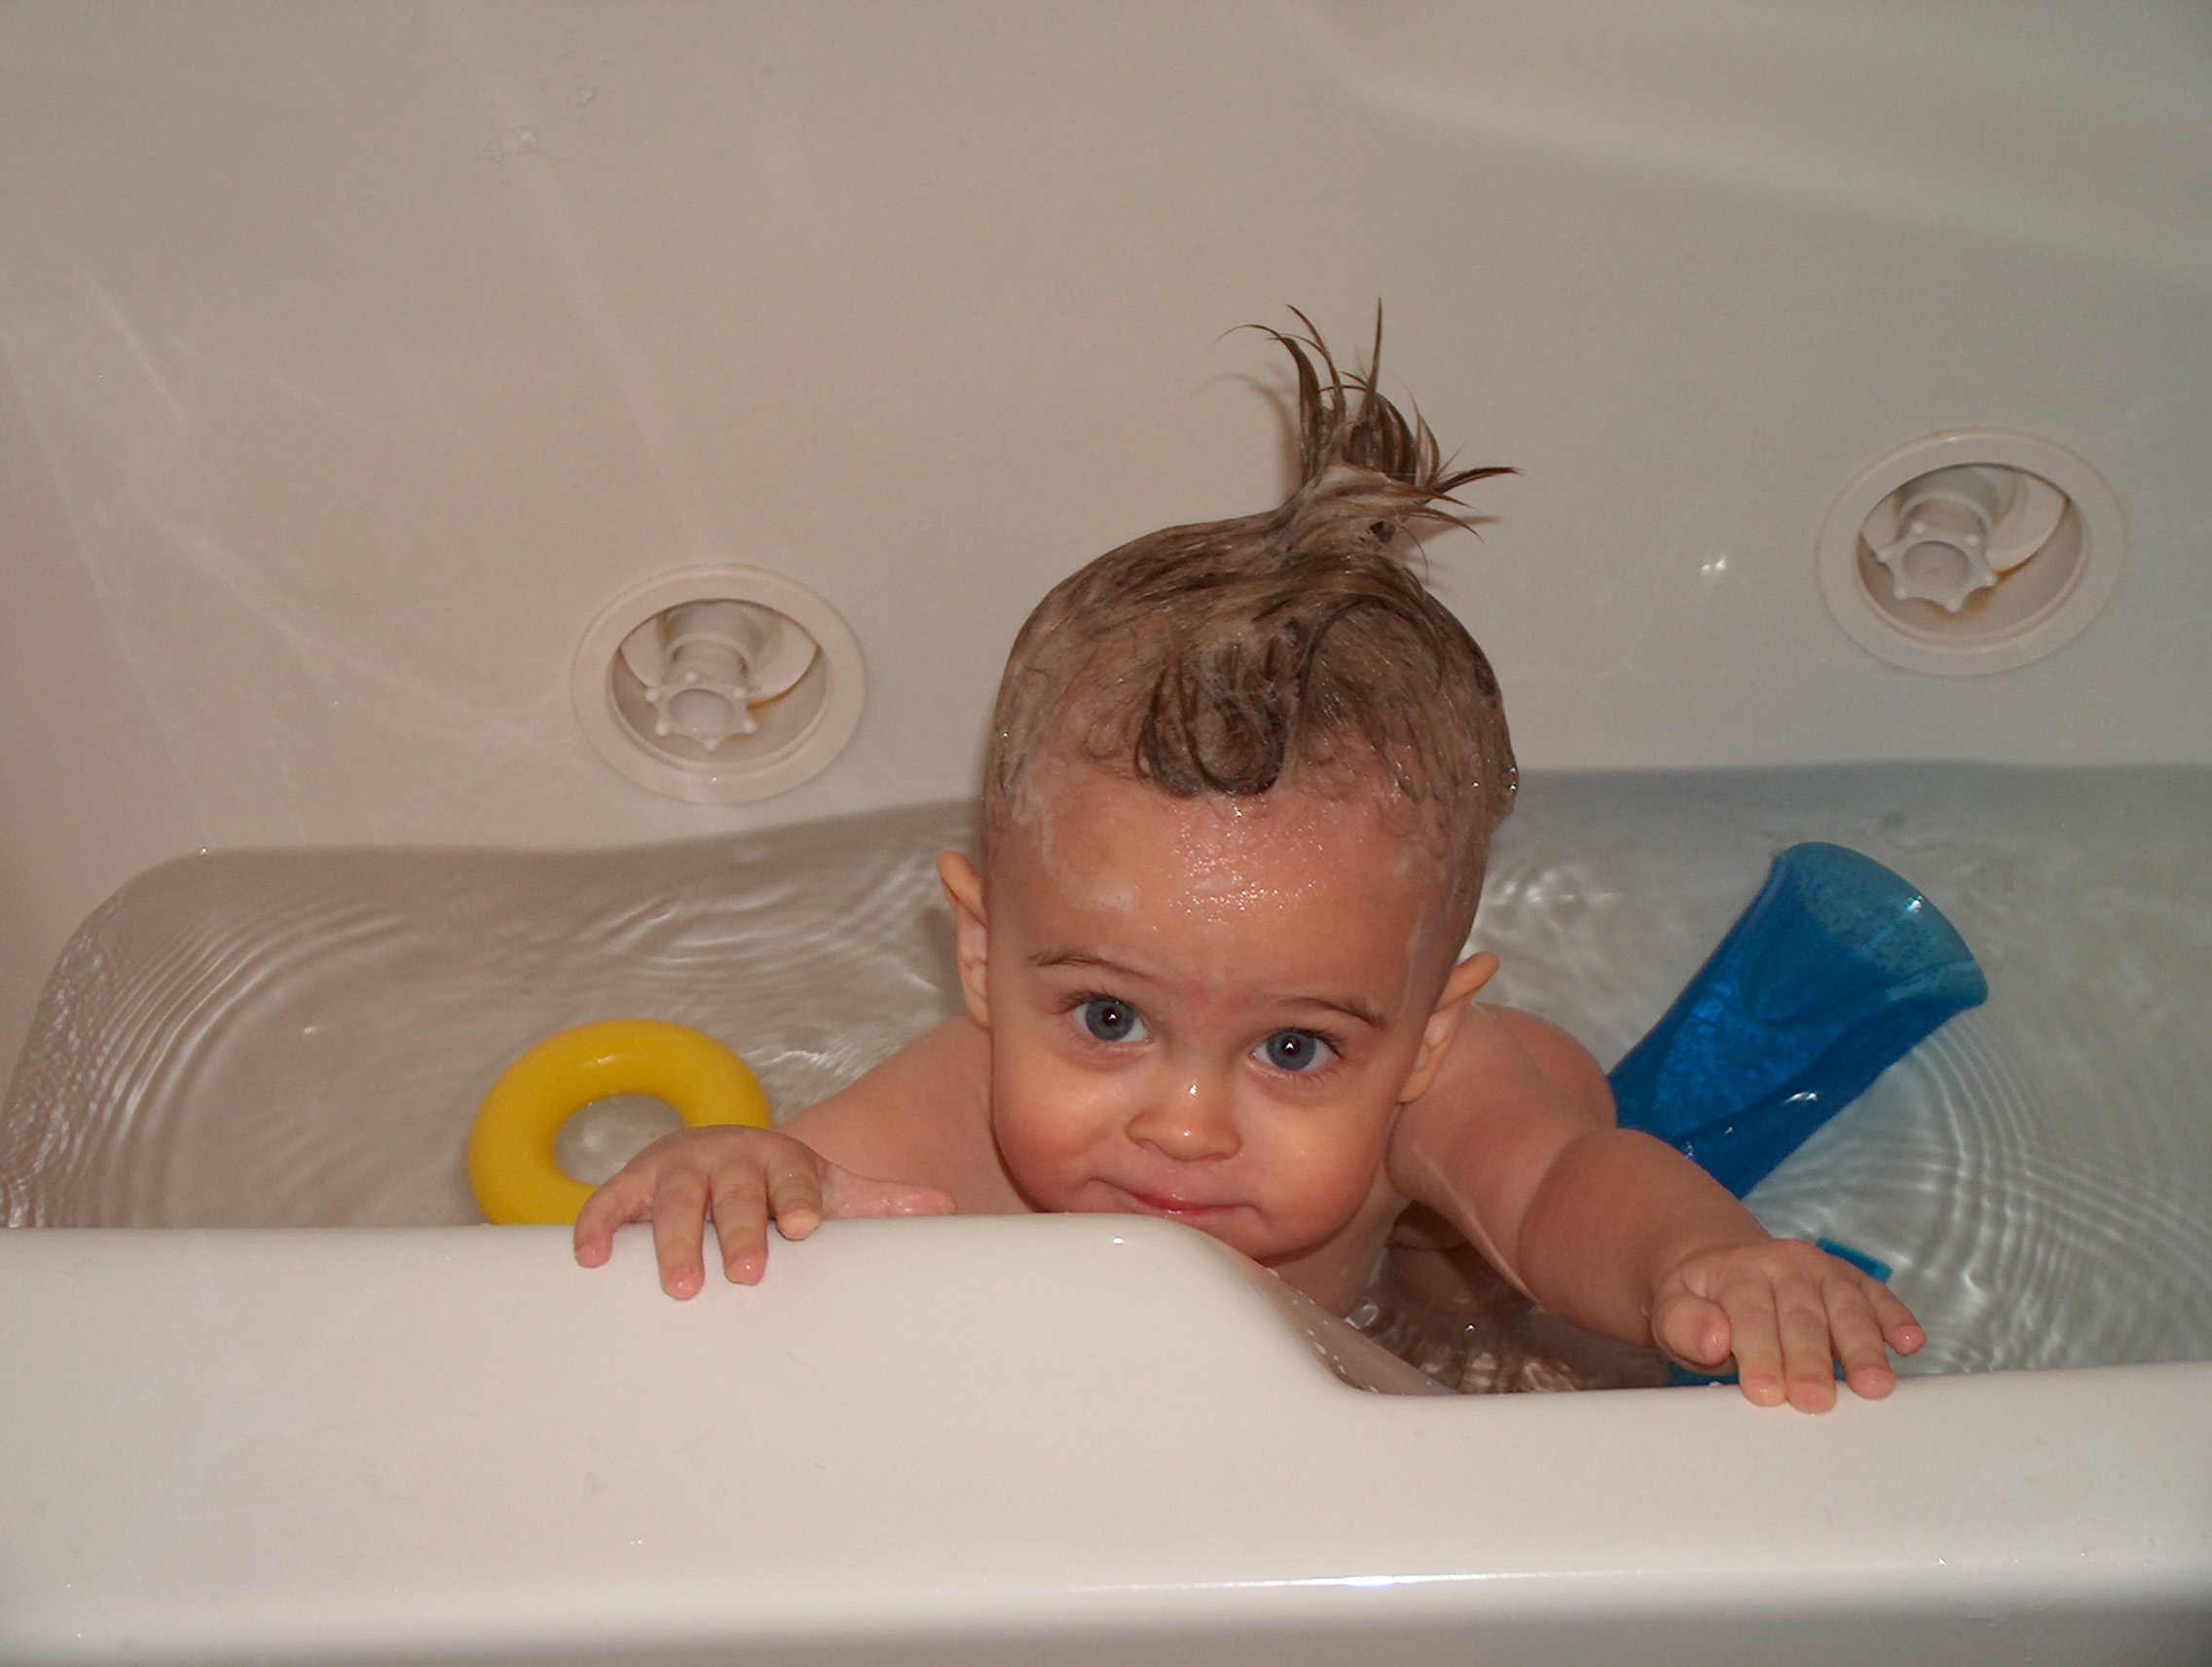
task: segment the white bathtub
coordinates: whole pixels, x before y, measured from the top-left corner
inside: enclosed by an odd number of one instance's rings
[[[966,786],[998,657],[1031,600],[1077,561],[1141,530],[1268,502],[1281,470],[1264,346],[1219,332],[1296,301],[1347,344],[1387,299],[1387,365],[1465,459],[1525,471],[1485,489],[1486,539],[1438,542],[1435,579],[1492,651],[1531,771],[1924,759],[2212,764],[2212,27],[2198,6],[1653,4],[1623,6],[191,8],[9,7],[0,17],[0,1037],[11,1054],[69,930],[131,874],[198,848],[331,844],[614,846],[954,795]],[[0,1241],[0,1661],[1140,1659],[2198,1661],[2212,1654],[2212,1366],[2180,1365],[1924,1380],[1817,1422],[1759,1415],[1723,1391],[1456,1402],[1360,1395],[1328,1376],[1228,1263],[1185,1237],[1071,1220],[834,1226],[757,1290],[667,1305],[633,1266],[592,1278],[531,1232],[19,1233]],[[2053,654],[1995,676],[1935,677],[1886,664],[1837,628],[1813,564],[1822,518],[1864,464],[1919,434],[1977,426],[2040,435],[2099,472],[2123,513],[2127,559],[2104,614]],[[871,703],[846,754],[805,788],[742,809],[656,798],[601,762],[569,709],[569,659],[595,611],[638,578],[700,559],[780,569],[830,600],[868,653]]]

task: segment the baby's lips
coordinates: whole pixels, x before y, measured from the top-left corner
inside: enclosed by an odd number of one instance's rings
[[[1111,1183],[1120,1192],[1135,1203],[1147,1213],[1179,1218],[1216,1213],[1235,1206],[1227,1203],[1192,1200],[1147,1192],[1141,1189]]]

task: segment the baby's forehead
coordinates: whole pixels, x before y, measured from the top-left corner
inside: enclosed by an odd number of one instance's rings
[[[987,857],[983,885],[994,930],[1008,931],[1020,955],[1100,956],[1119,965],[1225,987],[1244,982],[1306,984],[1372,974],[1391,1002],[1451,959],[1465,932],[1451,885],[1451,866],[1410,829],[1402,807],[1380,791],[1333,795],[1291,783],[1259,795],[1172,795],[1139,778],[1090,765],[1040,775],[1026,800],[1013,807]]]

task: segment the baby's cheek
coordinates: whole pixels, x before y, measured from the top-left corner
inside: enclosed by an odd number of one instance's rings
[[[1001,1100],[994,1111],[993,1131],[1001,1162],[1017,1188],[1039,1208],[1047,1211],[1066,1209],[1082,1178],[1081,1157],[1087,1145],[1068,1118],[1018,1100],[1010,1106]]]
[[[1305,1217],[1309,1225],[1330,1233],[1347,1223],[1388,1190],[1383,1171],[1383,1139],[1363,1130],[1359,1133],[1308,1142],[1294,1155],[1286,1155],[1281,1164],[1282,1174],[1291,1187],[1285,1205]]]
[[[1000,1145],[1001,1160],[1015,1187],[1035,1208],[1048,1212],[1062,1211],[1068,1207],[1068,1188],[1063,1165],[1047,1162],[1045,1155],[1018,1142],[1001,1138]]]

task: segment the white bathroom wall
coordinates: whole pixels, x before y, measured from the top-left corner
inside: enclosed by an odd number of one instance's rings
[[[0,1009],[11,1053],[45,965],[86,908],[148,863],[203,846],[313,842],[609,844],[964,792],[1003,646],[1045,585],[1092,553],[1156,526],[1256,508],[1282,486],[1281,367],[1244,321],[1283,323],[1298,303],[1348,352],[1387,304],[1387,376],[1469,460],[1524,471],[1477,490],[1493,527],[1435,542],[1436,580],[1496,659],[1528,769],[1923,757],[2212,762],[2212,16],[2188,0],[2083,6],[2046,0],[1570,0],[1534,4],[925,4],[5,5],[0,12],[0,924],[15,969]],[[1810,556],[1824,510],[1862,464],[1905,438],[1958,424],[2018,427],[2082,453],[2120,495],[2132,554],[2108,616],[2048,661],[1986,680],[1918,677],[1866,655],[1825,613]],[[856,627],[873,683],[859,735],[823,779],[764,805],[706,809],[648,795],[588,749],[568,701],[569,657],[598,607],[639,577],[702,558],[779,568],[820,590]]]

